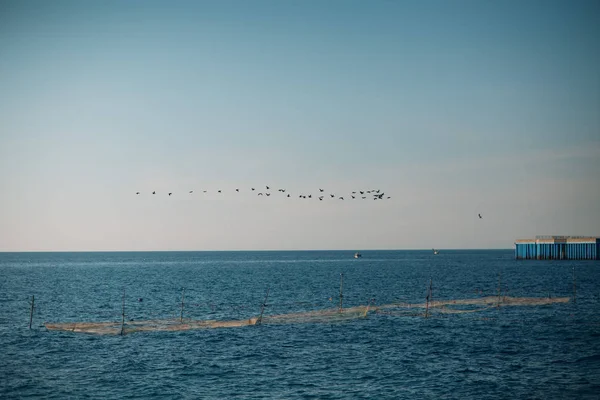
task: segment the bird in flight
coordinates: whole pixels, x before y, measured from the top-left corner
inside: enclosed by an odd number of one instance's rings
[[[167,194],[170,196],[173,194],[171,192]]]
[[[236,188],[236,192],[239,192],[239,190],[240,189]]]
[[[319,191],[322,192],[325,190],[320,188],[319,187]]]
[[[478,214],[479,219],[483,219],[482,218],[481,214]]]
[[[136,192],[136,195],[139,195],[140,193],[141,192]]]
[[[156,192],[154,191],[152,192],[153,196]]]
[[[191,194],[193,193],[193,190],[188,192]]]

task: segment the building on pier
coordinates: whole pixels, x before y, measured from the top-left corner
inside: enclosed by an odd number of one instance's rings
[[[536,239],[520,239],[515,241],[515,255],[516,259],[558,260],[596,260],[600,259],[600,237],[580,236],[536,236]]]

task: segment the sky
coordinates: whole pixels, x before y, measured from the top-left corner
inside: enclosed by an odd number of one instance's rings
[[[0,251],[65,251],[391,249],[512,248],[515,239],[544,235],[600,235],[600,1],[390,1],[78,1],[0,1],[0,6]],[[350,191],[379,189],[391,198],[377,201],[348,198]],[[336,200],[298,199],[297,194],[318,194],[318,187],[336,195]],[[274,194],[260,197],[249,189],[268,186]],[[272,188],[286,188],[289,199]]]

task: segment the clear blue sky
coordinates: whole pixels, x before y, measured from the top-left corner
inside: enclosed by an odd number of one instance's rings
[[[539,234],[600,234],[600,1],[434,1],[37,1],[0,1],[0,251],[57,250],[146,250],[511,248],[514,239]],[[316,194],[320,186],[335,194],[380,187],[393,198],[386,201],[323,201],[254,196],[248,188],[268,185],[295,193]]]

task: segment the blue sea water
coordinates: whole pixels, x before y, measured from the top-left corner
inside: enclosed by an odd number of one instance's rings
[[[516,261],[511,250],[481,251],[442,251],[437,256],[428,251],[364,251],[362,259],[353,259],[353,251],[258,252],[0,253],[0,398],[266,399],[412,399],[416,398],[479,399],[600,399],[600,263],[596,261]],[[268,286],[270,290],[266,315],[332,308],[338,305],[340,273],[344,273],[344,306],[402,302],[423,303],[432,278],[435,299],[464,299],[496,294],[499,282],[502,292],[511,296],[550,297],[573,296],[573,266],[577,276],[577,301],[563,304],[493,308],[477,313],[439,315],[426,319],[419,315],[371,314],[366,318],[341,322],[287,324],[170,332],[138,332],[123,336],[105,336],[45,330],[44,322],[94,321],[120,321],[123,291],[127,319],[176,318],[180,316],[182,287],[185,291],[184,318],[202,319],[246,319],[258,315]],[[35,295],[33,327],[29,329],[29,299]]]

